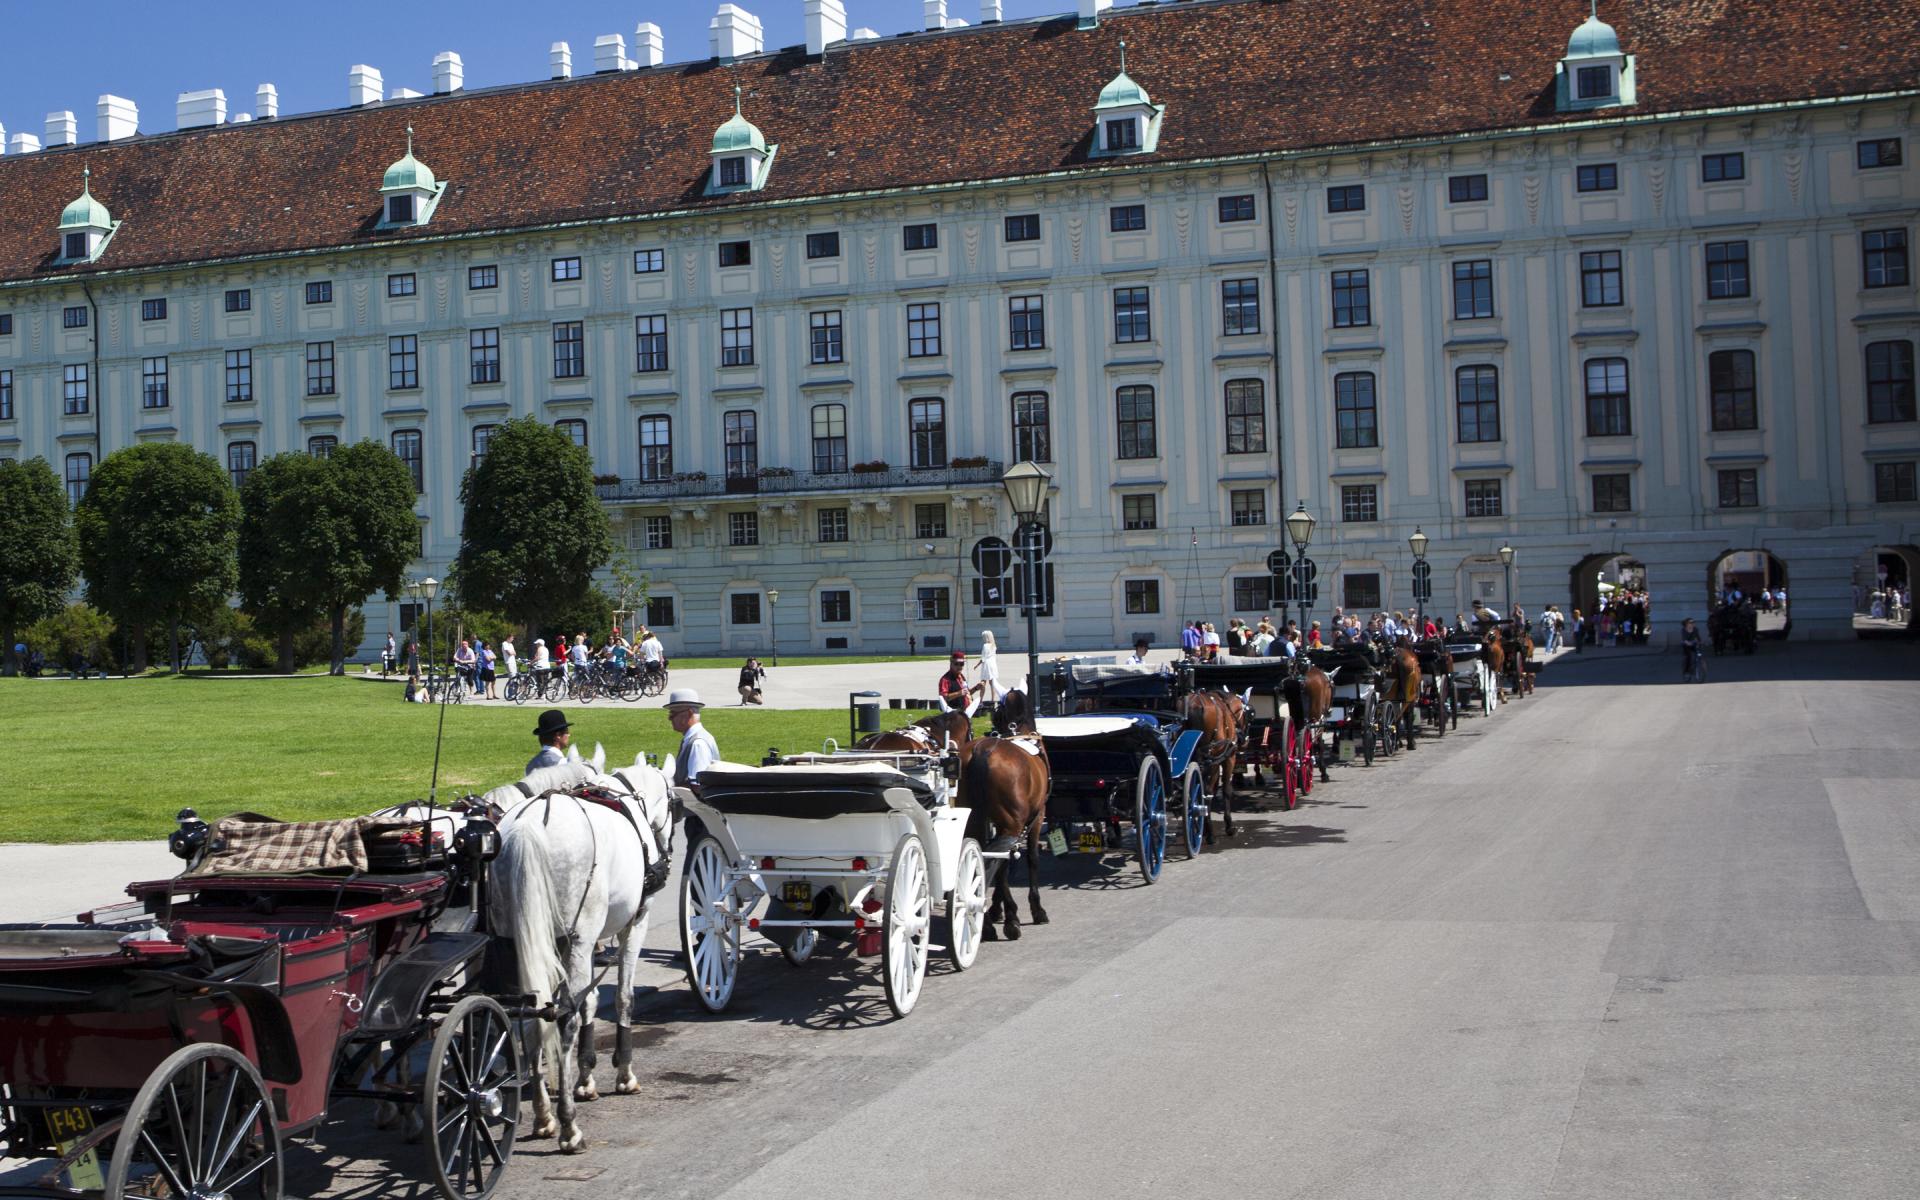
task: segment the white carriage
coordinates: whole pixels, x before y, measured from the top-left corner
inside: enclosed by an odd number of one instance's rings
[[[1498,681],[1486,659],[1484,642],[1476,640],[1449,641],[1447,647],[1454,664],[1455,703],[1461,712],[1470,712],[1477,708],[1482,715],[1491,714],[1499,705]]]
[[[897,1015],[905,1016],[919,999],[936,930],[935,908],[945,904],[941,941],[956,970],[971,966],[979,950],[987,902],[987,874],[980,844],[965,835],[969,811],[955,806],[950,759],[931,754],[843,753],[791,756],[764,767],[718,764],[702,772],[698,797],[684,788],[677,792],[688,813],[706,827],[692,838],[681,885],[681,928],[687,975],[696,998],[711,1012],[723,1011],[732,999],[747,936],[755,933],[776,944],[793,965],[802,965],[824,941],[852,943],[855,955],[880,955],[887,1002]]]

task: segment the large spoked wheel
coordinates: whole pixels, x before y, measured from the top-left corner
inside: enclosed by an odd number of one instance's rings
[[[977,957],[984,930],[988,887],[984,856],[979,843],[970,837],[963,841],[955,871],[954,887],[948,899],[946,941],[949,959],[956,970],[964,971],[970,967]]]
[[[1297,807],[1301,788],[1299,772],[1300,751],[1298,743],[1302,732],[1288,720],[1282,739],[1283,757],[1281,766],[1283,801],[1283,811],[1292,811]]]
[[[1186,858],[1190,860],[1198,856],[1204,841],[1210,816],[1210,809],[1203,774],[1197,765],[1189,765],[1183,776],[1180,793],[1183,811],[1183,848]]]
[[[522,1083],[519,1039],[505,1009],[491,997],[471,994],[460,1001],[443,1020],[433,1040],[425,1087],[425,1119],[433,1161],[434,1181],[446,1200],[479,1200],[493,1194],[511,1158],[517,1130]]]
[[[1407,749],[1412,750],[1416,748],[1419,728],[1421,724],[1420,714],[1416,711],[1402,712],[1401,719],[1404,725],[1404,738]]]
[[[164,1060],[138,1091],[115,1141],[105,1188],[106,1200],[196,1200],[203,1197],[245,1197],[275,1200],[282,1194],[279,1132],[258,1071],[243,1055],[225,1045],[202,1043],[182,1048]]]
[[[1371,766],[1375,756],[1375,715],[1374,704],[1370,701],[1366,706],[1360,724],[1360,739],[1362,753],[1365,765]]]
[[[724,1012],[732,997],[740,965],[742,916],[735,891],[727,876],[728,861],[717,839],[705,835],[691,851],[683,876],[680,908],[683,951],[687,976],[695,997],[710,1013]]]
[[[887,1000],[896,1017],[910,1014],[921,992],[928,961],[932,915],[932,899],[929,872],[924,848],[917,834],[909,833],[898,843],[892,861],[884,916],[882,969]]]
[[[795,931],[793,937],[781,947],[782,954],[789,965],[798,968],[803,967],[811,958],[818,947],[819,937],[818,930],[811,928],[802,928]]]
[[[1149,884],[1157,882],[1165,860],[1167,835],[1166,798],[1166,781],[1157,759],[1148,756],[1142,763],[1135,787],[1135,820],[1139,845],[1139,862],[1142,875]]]

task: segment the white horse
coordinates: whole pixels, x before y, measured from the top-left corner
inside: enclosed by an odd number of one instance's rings
[[[593,957],[596,945],[611,938],[619,944],[616,997],[615,1091],[637,1093],[640,1083],[632,1068],[631,1008],[633,971],[650,912],[651,896],[643,891],[650,866],[668,862],[671,825],[668,776],[640,760],[609,775],[601,771],[605,756],[597,746],[593,759],[583,761],[575,751],[564,764],[531,772],[521,782],[492,790],[484,798],[508,810],[500,825],[501,850],[491,870],[488,905],[489,929],[517,943],[520,986],[538,1009],[553,1003],[559,1019],[544,1026],[542,1044],[545,1067],[536,1090],[533,1137],[557,1134],[562,1152],[578,1152],[586,1143],[575,1118],[575,1102],[598,1098],[592,1076]],[[613,793],[625,812],[566,794],[585,784]],[[549,1073],[558,1094],[557,1114],[547,1086]]]

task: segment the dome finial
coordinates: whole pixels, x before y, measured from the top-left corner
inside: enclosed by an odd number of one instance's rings
[[[83,195],[90,195],[90,166],[83,166]]]
[[[738,116],[742,115],[742,87],[737,82],[733,88],[735,99],[735,115]]]
[[[414,130],[410,123],[406,128],[407,148],[407,153],[410,157],[413,153],[413,140]]]
[[[1592,19],[1597,20],[1597,0],[1590,0],[1590,15]]]
[[[1119,41],[1120,67],[1121,72],[1124,73],[1126,69],[1126,43],[1123,39]]]

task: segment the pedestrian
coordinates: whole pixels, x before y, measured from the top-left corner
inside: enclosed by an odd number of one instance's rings
[[[1574,608],[1571,615],[1572,637],[1575,653],[1583,653],[1586,637],[1587,623],[1580,609]]]
[[[500,656],[504,663],[506,678],[510,681],[517,677],[518,669],[517,654],[511,633],[502,638],[500,646]]]
[[[469,640],[462,638],[455,653],[453,663],[457,677],[470,693],[475,690],[476,680],[476,655]]]
[[[1199,621],[1190,621],[1182,628],[1182,644],[1183,654],[1189,658],[1196,658],[1200,656],[1203,639]]]
[[[972,715],[971,695],[965,680],[965,653],[957,650],[951,654],[947,671],[938,680],[937,693],[946,710],[965,711]]]
[[[1683,620],[1681,628],[1681,646],[1683,663],[1682,672],[1682,682],[1695,681],[1701,654],[1701,645],[1700,636],[1693,618],[1689,617]],[[1702,673],[1698,678],[1705,678]]]
[[[390,631],[386,636],[382,656],[382,676],[385,677],[391,673],[395,664],[396,652],[395,639]]]
[[[976,668],[977,682],[974,689],[983,699],[998,704],[1005,694],[1005,689],[1000,686],[997,662],[997,646],[994,634],[989,630],[982,630],[982,647]]]
[[[1316,620],[1310,623],[1310,628],[1305,640],[1308,649],[1319,649],[1323,647],[1320,622]],[[1341,626],[1343,638],[1345,627]]]
[[[1132,666],[1139,666],[1148,665],[1149,643],[1146,638],[1137,638],[1134,643],[1132,655],[1126,660],[1125,665]]]
[[[738,688],[741,705],[763,703],[763,696],[760,684],[766,673],[756,657],[749,657],[744,663],[739,675]]]
[[[550,709],[541,713],[533,732],[542,747],[526,765],[526,774],[541,768],[562,765],[566,760],[566,751],[570,743],[570,725],[563,711],[558,709]]]
[[[499,699],[497,680],[498,657],[494,648],[481,641],[479,650],[480,660],[479,666],[484,695],[490,699]]]
[[[1212,662],[1218,659],[1221,644],[1220,638],[1213,624],[1209,622],[1204,625],[1202,632],[1202,661]]]

